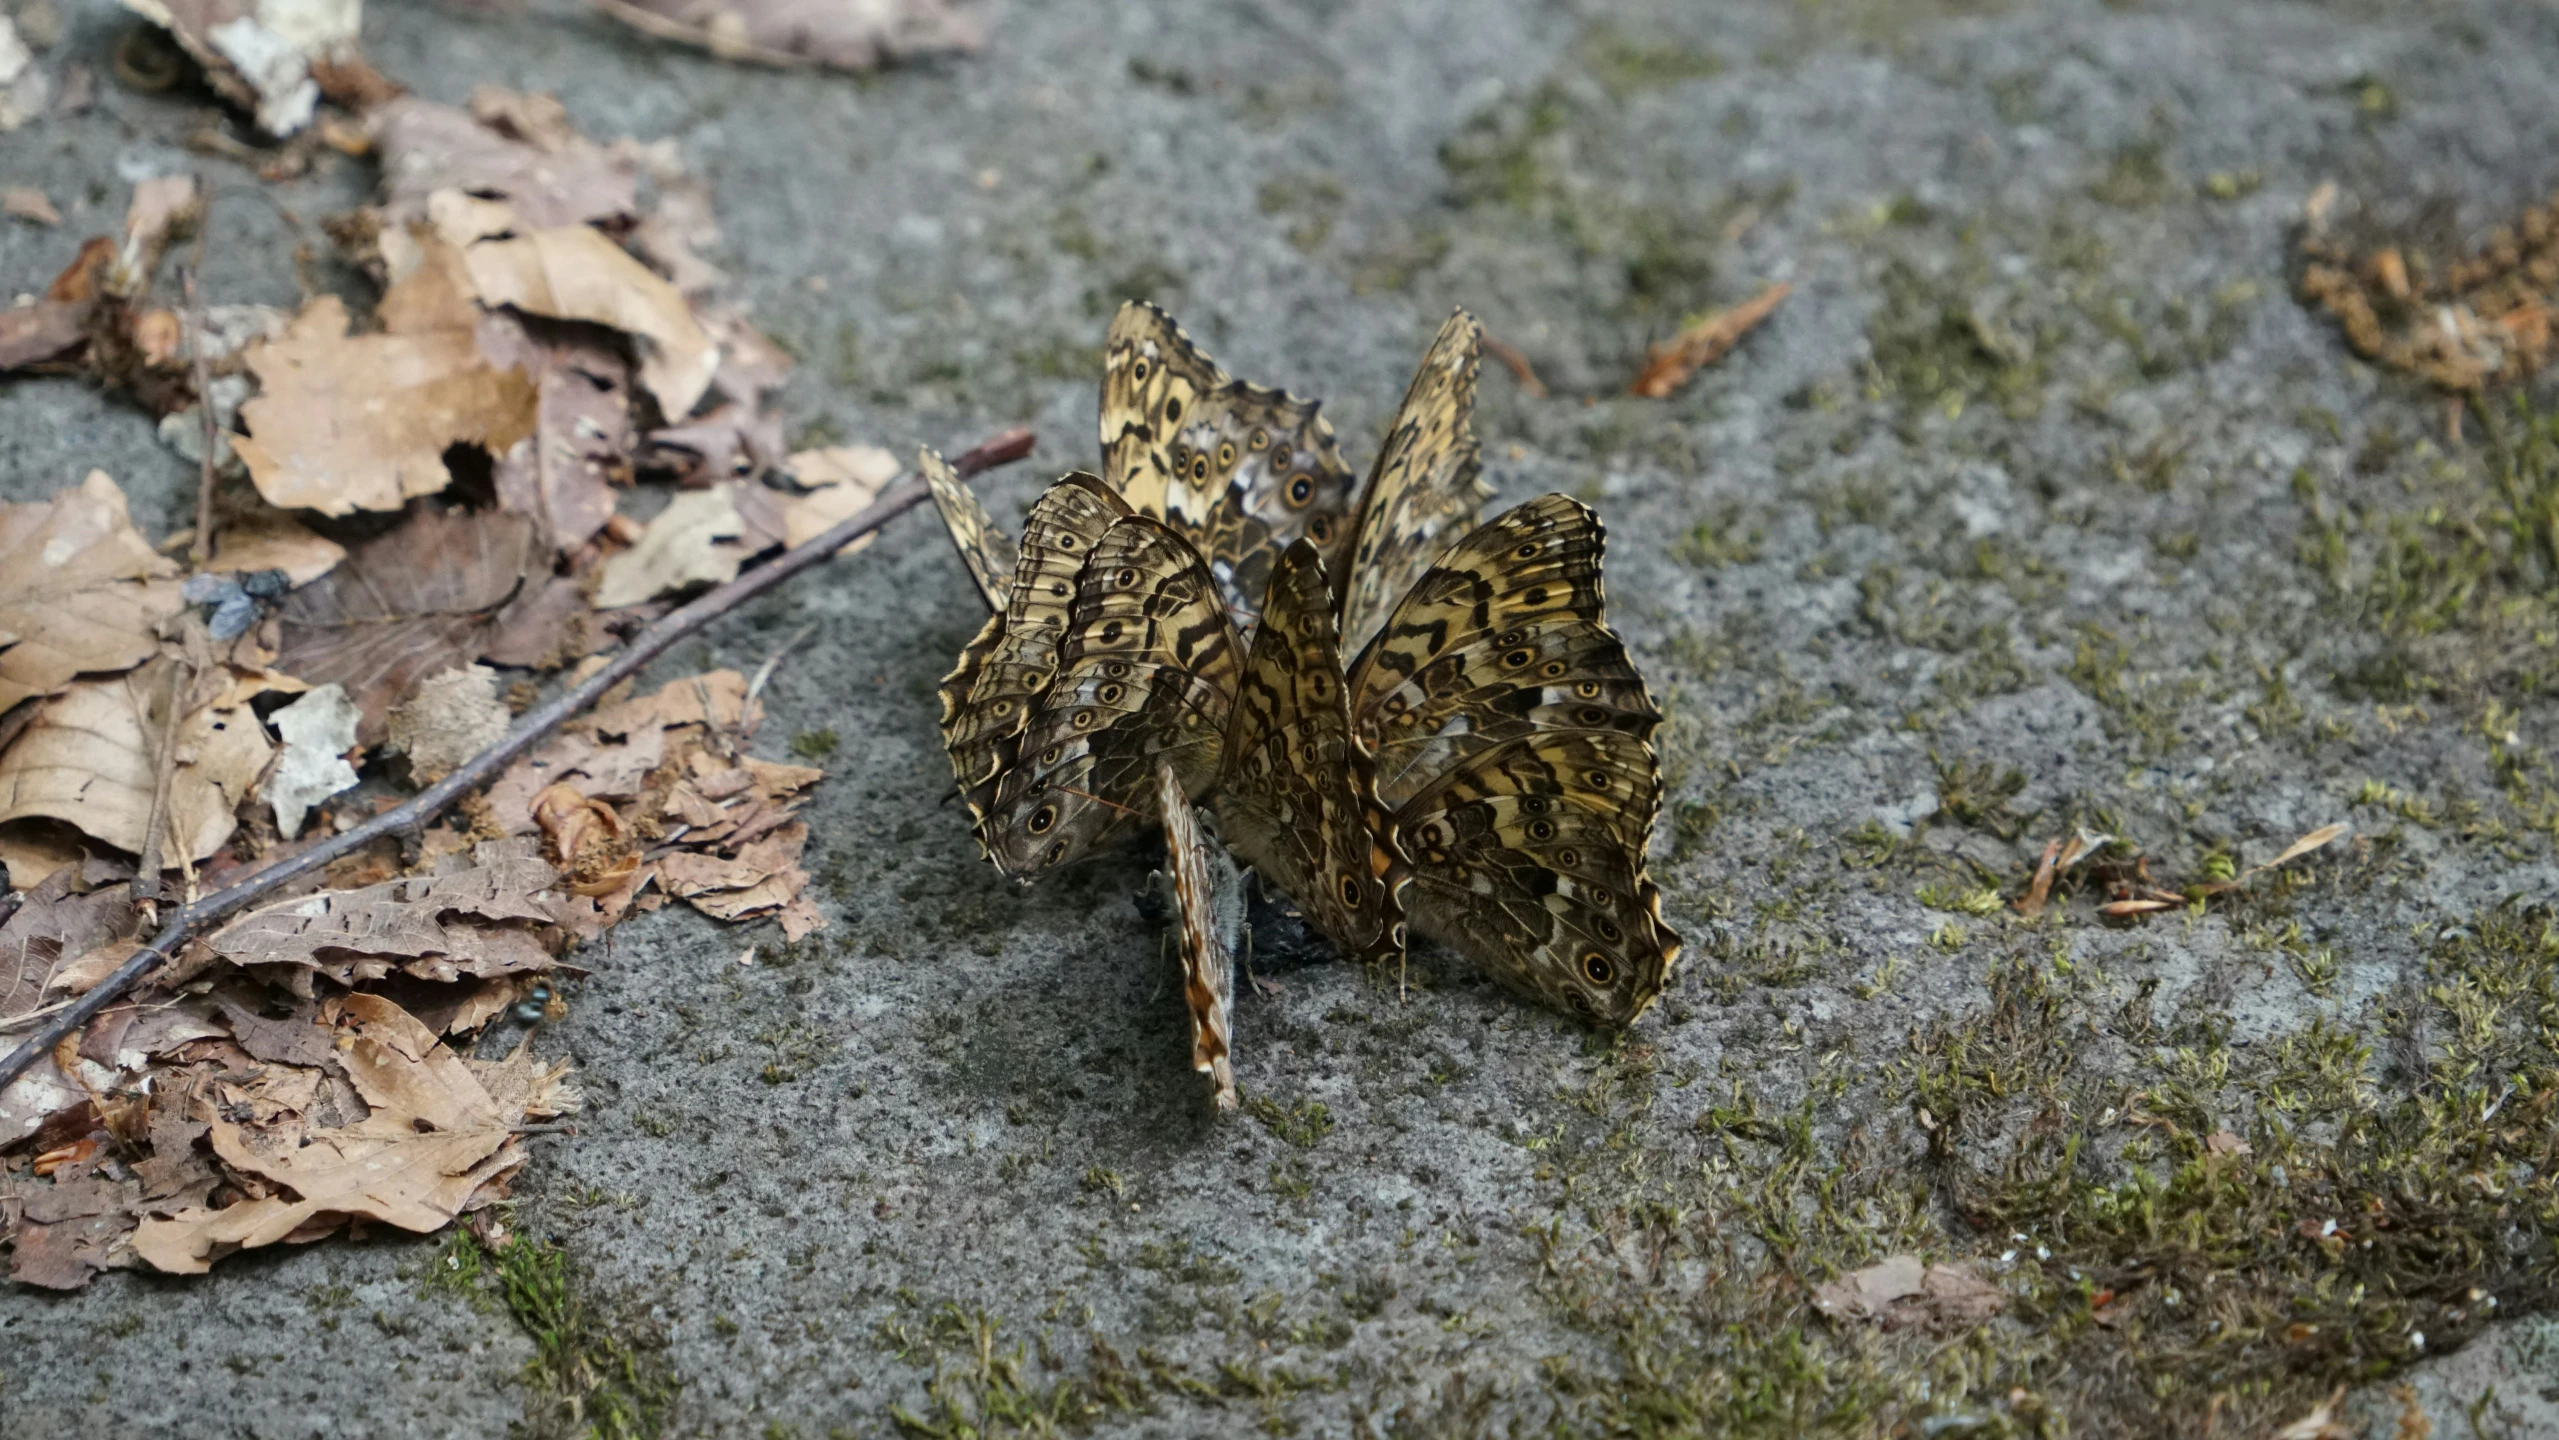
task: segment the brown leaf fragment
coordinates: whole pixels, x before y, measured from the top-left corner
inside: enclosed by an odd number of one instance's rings
[[[205,567],[208,571],[242,573],[281,569],[292,586],[308,585],[333,569],[348,553],[342,545],[316,534],[287,514],[263,510],[225,525],[216,531],[212,558]]]
[[[367,746],[382,742],[388,712],[425,677],[472,661],[490,641],[499,613],[541,567],[535,527],[524,517],[502,513],[426,512],[415,514],[399,528],[356,549],[346,564],[286,597],[277,611],[283,628],[276,667],[316,685],[338,683],[365,714],[358,738]]]
[[[382,156],[385,201],[380,210],[387,229],[429,219],[428,199],[442,190],[504,202],[523,225],[536,230],[591,223],[626,223],[637,215],[637,161],[577,136],[556,101],[540,95],[514,95],[485,86],[472,96],[472,112],[405,95],[373,112],[377,152]]]
[[[576,577],[553,575],[524,590],[501,612],[479,649],[482,658],[499,665],[531,669],[556,669],[585,654],[594,642],[593,613]]]
[[[54,1117],[88,1103],[88,1090],[63,1071],[50,1056],[41,1058],[4,1087],[0,1087],[0,1147],[12,1146],[35,1134]],[[10,1037],[14,1046],[18,1037]]]
[[[742,734],[754,731],[763,715],[761,702],[746,699],[746,678],[737,671],[723,669],[673,680],[650,694],[597,708],[588,719],[588,727],[598,735],[635,737],[642,729],[705,725]]]
[[[1950,1328],[1979,1325],[2005,1307],[2006,1293],[1980,1277],[1967,1262],[1924,1265],[1916,1255],[1898,1255],[1816,1287],[1812,1304],[1830,1319],[1882,1321],[1888,1329],[1916,1323]]]
[[[208,938],[209,948],[236,964],[300,966],[348,985],[399,972],[439,983],[550,969],[553,959],[539,930],[554,919],[556,872],[521,842],[492,842],[476,847],[471,867],[446,875],[405,877],[353,890],[334,890],[269,905],[236,920]]]
[[[215,1004],[233,1038],[256,1060],[320,1070],[335,1063],[334,1032],[321,1018],[315,1005],[305,1001],[283,1018],[266,1018],[233,1001],[224,998]]]
[[[0,214],[47,227],[59,225],[62,217],[42,190],[25,186],[0,187]]]
[[[469,328],[349,335],[347,311],[337,297],[323,295],[305,307],[282,340],[254,345],[243,358],[262,388],[239,412],[250,432],[231,441],[262,496],[274,505],[343,516],[358,510],[397,510],[412,497],[440,492],[452,479],[443,455],[455,443],[475,443],[493,455],[501,455],[535,428],[536,395],[524,372],[491,365]],[[385,311],[399,313],[386,296]]]
[[[709,386],[719,362],[719,347],[696,319],[681,292],[603,234],[584,225],[568,225],[472,244],[463,255],[479,299],[486,305],[512,307],[527,314],[606,325],[644,341],[640,380],[670,422],[686,418]]]
[[[2321,849],[2349,833],[2352,827],[2348,823],[2340,822],[2322,827],[2300,838],[2272,859],[2252,869],[2251,873],[2277,868],[2292,860]]]
[[[2056,869],[2056,862],[2063,842],[2057,839],[2047,842],[2027,892],[2012,904],[2018,913],[2031,919],[2040,915],[2047,904]]]
[[[591,897],[610,895],[624,886],[641,865],[641,858],[619,813],[607,804],[581,795],[573,785],[557,782],[534,797],[531,807],[533,820],[542,829],[565,872],[564,884],[575,894]]]
[[[31,304],[0,310],[0,374],[66,358],[84,342],[92,304],[87,301],[38,300]]]
[[[26,731],[0,757],[0,821],[39,816],[60,820],[107,844],[137,854],[146,848],[160,778],[163,744],[175,746],[165,817],[166,858],[206,859],[237,830],[235,812],[274,753],[249,702],[268,688],[263,678],[200,677],[223,687],[188,710],[173,731],[162,708],[171,692],[163,677],[171,661],[158,661],[123,676],[74,684],[40,705]]]
[[[556,550],[573,550],[593,538],[615,514],[617,488],[631,479],[633,445],[629,364],[605,336],[588,328],[492,315],[479,331],[483,348],[503,364],[512,364],[533,377],[538,403],[533,431],[496,458],[495,483],[501,507],[532,518]]]
[[[37,1007],[57,973],[65,966],[113,940],[132,935],[139,921],[129,887],[121,884],[87,885],[78,865],[59,868],[26,893],[16,912],[0,925],[0,1020],[15,1016]],[[0,1136],[6,1136],[5,1122],[0,1122]]]
[[[505,735],[513,718],[498,697],[495,672],[477,664],[444,670],[421,681],[412,695],[393,709],[386,722],[389,747],[407,756],[413,780],[423,787],[439,781]]]
[[[2248,1142],[2227,1129],[2218,1129],[2206,1137],[2205,1146],[2208,1153],[2214,1155],[2246,1156],[2254,1152]]]
[[[32,697],[57,693],[77,675],[128,670],[157,652],[156,625],[185,608],[175,564],[156,553],[132,525],[123,493],[103,471],[92,470],[79,487],[63,490],[47,502],[0,505],[0,645],[0,712]]]
[[[2346,1395],[2346,1387],[2341,1383],[2331,1394],[2302,1416],[2273,1433],[2269,1440],[2355,1440],[2357,1429],[2340,1419],[2337,1415]]]
[[[1815,1308],[1830,1318],[1878,1319],[1893,1302],[1922,1293],[1926,1268],[1917,1255],[1899,1255],[1817,1286],[1812,1297]]]
[[[1980,1277],[1968,1263],[1942,1263],[1929,1266],[1922,1286],[1927,1320],[1945,1327],[1974,1326],[1985,1322],[2005,1308],[2007,1296],[1999,1287]]]
[[[358,1123],[338,1127],[251,1129],[218,1112],[209,1123],[213,1147],[227,1166],[280,1187],[276,1192],[216,1211],[195,1207],[142,1223],[131,1241],[136,1255],[163,1271],[198,1274],[232,1251],[323,1234],[350,1219],[376,1220],[423,1234],[452,1221],[482,1187],[522,1162],[509,1128],[521,1122],[525,1111],[500,1104],[467,1063],[414,1018],[383,997],[357,992],[342,1001],[343,1064],[371,1114]]]
[[[728,402],[690,421],[649,432],[643,465],[653,473],[669,473],[681,484],[694,487],[749,476],[782,458],[783,444],[779,417],[746,402]]]
[[[606,560],[594,603],[604,610],[641,603],[656,596],[733,580],[746,560],[781,542],[783,525],[777,497],[758,483],[735,481],[677,495],[648,525],[637,545]]]
[[[1762,322],[1791,294],[1791,284],[1780,282],[1767,286],[1748,302],[1694,321],[1666,343],[1652,347],[1645,368],[1630,387],[1630,393],[1643,398],[1664,399],[1676,392],[1700,369],[1722,358],[1750,331]]]
[[[132,1181],[119,1184],[94,1177],[68,1184],[36,1185],[26,1190],[23,1215],[14,1238],[12,1278],[23,1284],[57,1290],[79,1289],[112,1263],[116,1245],[134,1225],[129,1192],[138,1189]]]
[[[876,446],[844,446],[803,451],[791,455],[784,466],[793,479],[811,493],[787,499],[784,509],[784,539],[792,547],[807,542],[874,502],[880,491],[902,472],[895,454]],[[875,537],[866,536],[839,550],[838,558],[859,552]]]
[[[796,863],[808,836],[806,824],[792,823],[745,847],[733,860],[682,851],[658,856],[658,879],[665,890],[715,918],[734,921],[782,911],[799,901],[809,877]],[[823,916],[810,907],[792,913],[789,923],[812,928],[825,924]]]
[[[847,70],[865,70],[914,55],[980,49],[987,39],[985,22],[974,10],[948,0],[591,0],[601,12],[654,37],[699,47],[722,59],[785,67],[818,65]]]

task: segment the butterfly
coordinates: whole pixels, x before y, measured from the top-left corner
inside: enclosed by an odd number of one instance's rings
[[[1354,496],[1352,478],[1318,402],[1235,379],[1205,354],[1163,310],[1144,301],[1124,303],[1108,330],[1099,418],[1103,478],[1139,512],[1163,519],[1198,549],[1241,628],[1253,627],[1278,556],[1301,537],[1332,555],[1348,536]]]
[[[1208,838],[1173,766],[1159,761],[1155,769],[1155,799],[1164,824],[1168,874],[1178,917],[1185,1000],[1190,1013],[1193,1069],[1212,1077],[1214,1102],[1220,1110],[1234,1110],[1239,1102],[1231,1062],[1231,1020],[1235,945],[1243,930],[1245,907],[1242,876],[1224,849]]]
[[[963,564],[992,611],[1002,612],[1006,606],[1019,558],[1018,548],[959,476],[938,452],[926,447],[919,450],[918,467]]]

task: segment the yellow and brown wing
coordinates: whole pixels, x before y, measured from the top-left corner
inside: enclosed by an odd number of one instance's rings
[[[1193,1069],[1212,1076],[1216,1108],[1232,1111],[1239,1103],[1231,1063],[1231,1015],[1233,995],[1234,939],[1242,924],[1241,878],[1229,857],[1204,833],[1179,775],[1169,763],[1159,761],[1155,767],[1156,801],[1164,823],[1168,865],[1179,923],[1185,997],[1191,1024]]]
[[[979,500],[938,452],[928,447],[919,449],[918,464],[957,553],[992,611],[1004,611],[1019,558],[1018,549]]]
[[[1646,874],[1645,851],[1662,790],[1650,745],[1623,733],[1527,734],[1469,756],[1405,802],[1396,815],[1414,870],[1406,901],[1416,929],[1467,955],[1503,984],[1532,998],[1609,1027],[1631,1023],[1660,995],[1682,946],[1661,915],[1659,892]]]
[[[1234,851],[1297,905],[1313,927],[1349,955],[1364,959],[1401,958],[1406,933],[1399,898],[1406,876],[1392,821],[1375,794],[1372,761],[1351,728],[1332,601],[1320,556],[1309,542],[1299,541],[1285,552],[1272,577],[1267,606],[1237,689],[1215,801],[1221,833]]]
[[[1565,496],[1548,495],[1525,502],[1477,527],[1424,570],[1352,668],[1354,724],[1377,758],[1379,794],[1394,807],[1473,753],[1531,733],[1615,733],[1646,741],[1661,718],[1622,644],[1605,623],[1601,568],[1606,536],[1595,512]]]
[[[1165,312],[1149,303],[1124,304],[1109,330],[1100,413],[1104,476],[1138,512],[1164,519],[1198,548],[1242,626],[1253,625],[1278,555],[1301,536],[1332,552],[1348,533],[1353,481],[1318,402],[1236,380],[1209,358]]]
[[[1074,583],[1073,607],[1057,650],[1057,680],[1042,693],[979,826],[979,838],[1000,870],[1026,883],[1155,818],[1153,769],[1160,762],[1172,766],[1188,794],[1201,794],[1216,775],[1242,651],[1216,588],[1194,550],[1174,530],[1148,517],[1130,514],[1114,522],[1092,549]]]
[[[1036,704],[1054,683],[1059,663],[1058,651],[1073,605],[1076,578],[1091,550],[1114,521],[1128,513],[1124,502],[1092,475],[1071,473],[1052,486],[1030,510],[1004,607],[974,636],[938,689],[942,705],[941,730],[960,792],[982,834],[1001,779],[1015,759],[1017,745]]]
[[[1395,417],[1362,494],[1346,566],[1335,559],[1342,582],[1340,601],[1345,652],[1356,655],[1386,622],[1391,611],[1431,561],[1472,526],[1491,491],[1481,482],[1479,448],[1471,422],[1479,358],[1480,326],[1461,309],[1442,326],[1424,358]]]

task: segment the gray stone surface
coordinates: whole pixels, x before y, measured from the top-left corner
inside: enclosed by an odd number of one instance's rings
[[[1835,1379],[1871,1362],[1884,1379],[1748,1409],[1771,1366],[1625,1378],[1644,1335],[1768,1323],[1734,1278],[1786,1292],[1902,1247],[1996,1257],[2009,1242],[1958,1215],[1903,1074],[1932,1028],[1981,1011],[1996,963],[2059,964],[2088,1028],[2043,1033],[2034,1062],[2135,1096],[2174,1056],[2098,1026],[2139,994],[2165,1028],[2226,1019],[2199,1047],[2247,1073],[2315,1019],[2362,1028],[2421,985],[2446,928],[2553,891],[2551,833],[2519,815],[2500,755],[2547,779],[2549,640],[2463,614],[2429,652],[2464,678],[2393,694],[2352,679],[2407,651],[2361,597],[2389,516],[2478,490],[2477,449],[2446,455],[2438,401],[2361,365],[2287,294],[2291,224],[2322,179],[2475,234],[2559,180],[2559,17],[2539,4],[1535,3],[1483,0],[996,4],[988,53],[859,79],[738,69],[637,39],[572,5],[470,10],[377,0],[365,36],[382,70],[445,101],[483,82],[557,92],[589,134],[673,138],[714,187],[739,288],[803,366],[783,402],[799,428],[905,448],[1032,422],[1041,448],[988,487],[1009,517],[1056,471],[1089,462],[1100,334],[1120,298],[1152,295],[1239,373],[1317,394],[1363,464],[1426,338],[1452,303],[1531,356],[1556,395],[1538,401],[1488,364],[1479,426],[1505,499],[1561,488],[1597,503],[1611,527],[1611,611],[1664,699],[1671,809],[1655,865],[1689,952],[1664,1003],[1621,1045],[1508,999],[1444,955],[1419,955],[1409,1000],[1384,976],[1272,955],[1238,1009],[1238,1072],[1257,1113],[1218,1122],[1182,1063],[1182,1017],[1159,929],[1139,912],[1144,846],[1019,892],[977,859],[935,742],[931,688],[978,620],[970,587],[926,516],[731,620],[668,664],[754,665],[803,623],[816,628],[775,674],[764,752],[823,728],[840,738],[810,819],[828,929],[801,950],[669,912],[624,926],[541,1046],[576,1057],[590,1103],[578,1136],[538,1139],[517,1224],[564,1247],[597,1323],[680,1388],[667,1434],[810,1436],[1094,1397],[1098,1340],[1136,1372],[1102,1433],[1475,1434],[1502,1428],[1777,1433],[1927,1419],[2029,1424],[2000,1397],[2029,1384],[2085,1434],[2158,1431],[2112,1373],[2004,1370],[1997,1352],[1804,1331]],[[502,1307],[427,1288],[438,1242],[376,1237],[230,1261],[193,1283],[116,1274],[68,1298],[0,1291],[0,1434],[482,1434],[575,1427],[523,1372],[533,1347]],[[107,86],[93,112],[0,137],[0,183],[43,185],[72,223],[0,226],[0,290],[37,289],[140,174],[193,164],[216,180],[209,298],[293,302],[293,242],[369,183],[353,161],[277,187],[179,148],[197,108]],[[2218,844],[2253,862],[2340,818],[2365,838],[2284,898],[2126,928],[2098,923],[2085,897],[2042,926],[1928,906],[1987,882],[2015,895],[2044,839],[2079,823],[2132,837],[2178,878]],[[104,466],[156,532],[182,523],[192,476],[133,411],[64,380],[0,385],[0,493],[32,499]],[[2441,1435],[2494,1385],[2482,1435],[2548,1433],[2546,1327],[2534,1321],[2415,1368]],[[1618,396],[1646,342],[1777,279],[1795,291],[1771,325],[1668,404]],[[1798,1181],[1847,1154],[1907,1186],[1860,1189],[1865,1240],[1823,1231]],[[1965,1135],[1991,1170],[2036,1116],[2015,1096]],[[103,72],[122,20],[75,8],[67,55]],[[2020,784],[1983,824],[1947,814],[2013,769]],[[2340,511],[2359,520],[2336,573],[2313,553]],[[2205,1087],[2204,1109],[2245,1133],[2254,1101]],[[2379,1389],[2355,1403],[2387,1435],[2398,1405]],[[2375,780],[2433,808],[2372,803]],[[1800,1143],[1769,1140],[1809,1100]]]

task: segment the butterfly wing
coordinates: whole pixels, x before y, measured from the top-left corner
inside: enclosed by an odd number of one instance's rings
[[[1527,734],[1470,755],[1413,796],[1398,812],[1398,823],[1414,868],[1406,900],[1416,928],[1469,956],[1497,979],[1524,995],[1611,1027],[1631,1023],[1659,995],[1680,952],[1681,939],[1661,918],[1659,893],[1646,873],[1644,853],[1662,789],[1650,745],[1622,732]]]
[[[1171,528],[1146,516],[1117,519],[1094,546],[1076,578],[1072,611],[1057,650],[1057,681],[1041,695],[978,831],[999,869],[1027,883],[1154,818],[1153,770],[1158,761],[1171,765],[1188,793],[1200,794],[1215,777],[1242,651],[1214,583],[1194,550]]]
[[[1473,753],[1529,733],[1616,733],[1646,741],[1661,718],[1618,638],[1605,625],[1601,570],[1606,535],[1594,511],[1564,496],[1550,495],[1525,502],[1473,530],[1428,567],[1405,595],[1352,669],[1354,718],[1363,740],[1377,755],[1380,793],[1392,807]]]
[[[1472,526],[1491,490],[1481,482],[1479,446],[1472,429],[1472,408],[1479,362],[1480,326],[1461,309],[1442,326],[1413,379],[1363,491],[1341,597],[1345,653],[1357,654],[1386,622],[1392,609],[1436,555]]]
[[[1302,539],[1286,551],[1273,574],[1264,616],[1236,691],[1215,804],[1222,834],[1237,854],[1296,903],[1311,925],[1346,953],[1365,959],[1401,957],[1406,934],[1398,896],[1406,877],[1391,821],[1375,795],[1372,762],[1351,729],[1331,595],[1317,550]]]
[[[1003,612],[1019,560],[1018,548],[1003,532],[990,513],[936,450],[920,448],[917,462],[959,556],[992,610]]]
[[[1122,307],[1109,330],[1100,418],[1105,477],[1137,511],[1165,520],[1197,546],[1242,625],[1253,624],[1278,555],[1300,536],[1331,548],[1347,533],[1352,480],[1318,402],[1236,380],[1205,355],[1167,314],[1153,305],[1132,301]]]
[[[1220,1110],[1234,1110],[1239,1102],[1230,1061],[1234,958],[1233,938],[1240,930],[1242,915],[1241,877],[1224,851],[1206,838],[1178,774],[1170,764],[1159,760],[1155,768],[1155,798],[1164,823],[1169,869],[1179,919],[1185,996],[1190,1013],[1193,1069],[1213,1077],[1215,1103]]]
[[[1093,476],[1073,473],[1052,486],[1031,508],[1004,605],[972,639],[938,689],[942,704],[941,730],[963,799],[982,835],[1001,777],[1010,767],[1034,706],[1056,678],[1059,646],[1072,608],[1076,577],[1090,551],[1114,521],[1127,513],[1126,503]]]

